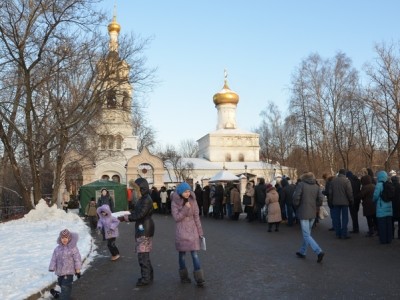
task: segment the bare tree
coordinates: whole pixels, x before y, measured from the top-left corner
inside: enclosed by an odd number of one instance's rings
[[[179,145],[179,153],[182,157],[193,158],[197,157],[198,151],[199,150],[198,145],[196,141],[192,139],[184,139],[186,140],[182,140]]]
[[[168,173],[171,182],[175,181],[180,182],[187,180],[192,175],[194,170],[194,166],[192,162],[185,161],[183,157],[179,153],[173,145],[168,145],[163,149],[157,149],[157,155],[163,160],[164,166]]]
[[[89,131],[90,126],[94,126],[103,102],[110,90],[119,85],[134,80],[149,80],[144,67],[131,76],[118,76],[119,65],[139,48],[127,45],[120,48],[125,50],[117,55],[112,55],[106,50],[107,39],[96,30],[106,21],[103,14],[95,10],[94,5],[100,1],[94,0],[33,1],[27,0],[15,1],[5,0],[0,7],[0,88],[2,92],[0,102],[0,139],[27,207],[31,207],[30,192],[32,187],[35,203],[42,197],[42,171],[52,165],[54,174],[54,189],[56,191],[62,179],[62,170],[66,153],[73,149],[78,149],[84,133]],[[144,63],[144,59],[138,58],[136,64]],[[99,70],[100,60],[106,61]],[[29,166],[27,173],[23,166]],[[95,148],[96,143],[90,145]]]
[[[386,143],[382,146],[386,148],[385,170],[389,170],[390,166],[390,159],[397,154],[397,169],[400,168],[400,152],[399,150],[400,136],[400,65],[399,46],[394,44],[388,45],[382,44],[380,45],[376,44],[375,49],[378,56],[374,64],[367,64],[366,71],[370,81],[368,102],[375,112],[377,119],[386,136]]]

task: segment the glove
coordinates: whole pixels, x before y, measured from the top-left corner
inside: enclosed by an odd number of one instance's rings
[[[125,221],[125,217],[123,216],[119,216],[118,219],[120,222],[124,222]]]
[[[81,274],[80,272],[76,272],[75,274],[78,280],[79,278],[80,280]]]

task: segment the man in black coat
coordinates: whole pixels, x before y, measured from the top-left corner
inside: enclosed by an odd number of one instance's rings
[[[350,215],[352,220],[353,230],[349,232],[354,233],[359,233],[359,228],[358,215],[360,204],[360,200],[357,196],[357,195],[360,191],[361,187],[361,183],[357,176],[354,175],[351,171],[347,171],[346,176],[350,181],[351,183],[353,194],[354,201],[352,205],[349,206]]]
[[[261,210],[265,204],[266,194],[266,187],[265,180],[264,178],[260,178],[258,185],[255,186],[254,191],[255,191],[254,194],[255,202],[257,206],[257,217],[259,221],[259,222],[266,223],[266,219],[265,216],[262,216],[261,211]]]
[[[296,188],[296,184],[289,183],[290,178],[286,177],[285,177],[281,179],[282,190],[280,196],[281,198],[282,196],[282,201],[286,210],[288,225],[289,226],[293,226],[295,218],[294,214],[293,201],[293,195]]]

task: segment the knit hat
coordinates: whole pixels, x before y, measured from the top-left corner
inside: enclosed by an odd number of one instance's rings
[[[274,188],[275,187],[271,184],[267,184],[266,187],[266,191],[268,192]]]
[[[176,191],[179,195],[182,195],[184,191],[190,190],[190,191],[192,190],[189,184],[185,182],[181,183],[177,186]]]
[[[61,231],[60,234],[60,238],[68,238],[69,241],[71,238],[71,234],[69,230],[67,229],[65,229]]]

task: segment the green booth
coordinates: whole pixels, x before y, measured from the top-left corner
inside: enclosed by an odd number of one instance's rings
[[[80,189],[81,214],[84,215],[86,207],[92,197],[95,197],[97,204],[97,199],[100,197],[102,188],[106,188],[109,192],[114,202],[115,207],[114,212],[123,211],[128,211],[127,190],[127,185],[118,183],[113,181],[105,180],[98,180],[91,183],[81,186]]]

